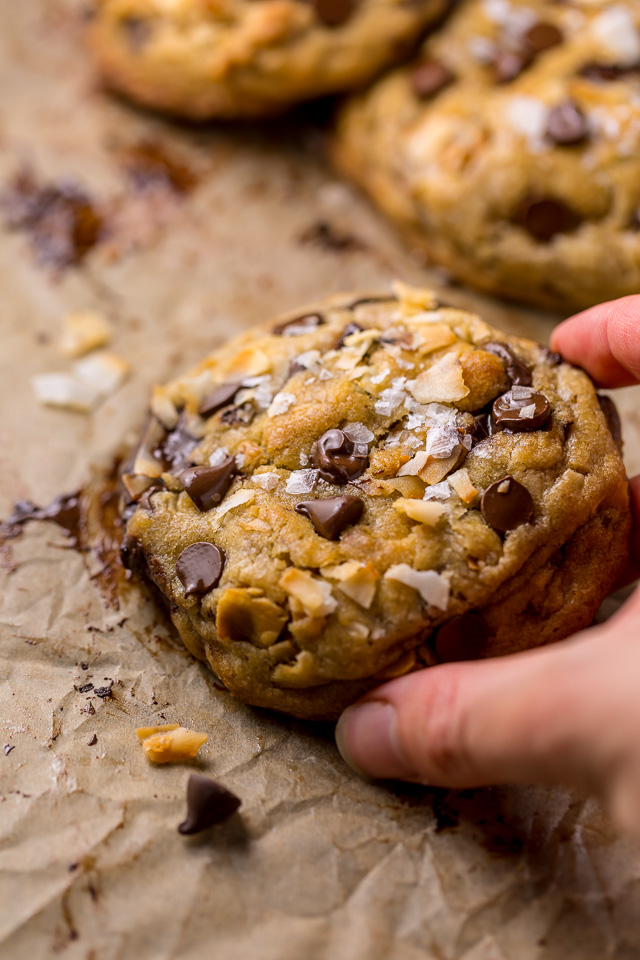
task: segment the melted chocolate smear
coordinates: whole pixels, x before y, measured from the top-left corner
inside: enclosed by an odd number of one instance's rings
[[[534,54],[539,54],[562,43],[563,39],[563,35],[559,28],[553,24],[545,21],[538,21],[527,30],[522,39],[527,48]]]
[[[341,25],[349,19],[355,7],[355,0],[311,0],[319,19],[328,27],[336,27]]]
[[[311,451],[311,460],[312,466],[318,469],[320,477],[330,483],[340,485],[344,485],[361,476],[370,464],[368,454],[356,453],[356,445],[339,429],[333,429],[325,432],[314,444]]]
[[[518,77],[531,63],[533,58],[530,52],[526,51],[516,51],[505,49],[499,49],[496,54],[493,63],[496,81],[499,83],[509,83]]]
[[[22,231],[28,236],[37,264],[60,270],[79,264],[100,240],[104,232],[104,220],[85,191],[75,184],[66,182],[50,185],[40,185],[30,170],[19,172],[0,198],[0,206],[4,212],[6,225],[11,229]]]
[[[240,808],[242,800],[221,784],[201,774],[196,773],[190,775],[187,786],[187,817],[178,827],[178,831],[183,835],[193,835],[227,820]]]
[[[301,243],[316,246],[326,251],[335,252],[362,251],[366,249],[366,244],[358,238],[350,234],[340,231],[327,221],[318,221],[302,233],[299,238]]]
[[[141,17],[131,16],[127,16],[121,20],[120,25],[127,39],[128,44],[133,51],[137,52],[141,51],[151,38],[152,31],[152,27],[149,20]]]
[[[347,495],[300,502],[295,507],[296,512],[307,516],[318,534],[328,540],[336,540],[345,528],[358,522],[362,515],[364,505],[362,500],[354,496]]]
[[[341,349],[344,345],[347,338],[353,334],[362,331],[363,328],[358,324],[354,322],[350,322],[344,329],[341,335],[335,345],[335,349]]]
[[[13,512],[4,522],[0,528],[0,534],[6,538],[17,537],[26,523],[36,520],[45,521],[52,521],[62,528],[70,539],[70,546],[80,546],[84,541],[84,521],[81,503],[81,492],[56,497],[47,507],[38,507],[32,502],[28,500],[18,501],[14,506]]]
[[[139,143],[128,147],[123,154],[123,166],[134,188],[139,191],[162,189],[169,190],[178,195],[187,195],[197,186],[198,180],[193,171],[182,161],[171,155],[158,141],[144,140]]]
[[[392,302],[397,302],[397,298],[394,296],[373,296],[369,297],[362,297],[350,303],[345,309],[353,310],[362,305],[371,304],[387,303]]]

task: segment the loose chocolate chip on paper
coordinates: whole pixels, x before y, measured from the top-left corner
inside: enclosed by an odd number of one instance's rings
[[[590,130],[588,121],[580,106],[574,100],[567,100],[552,109],[549,115],[547,127],[547,134],[554,143],[561,146],[570,146],[579,144],[585,141],[589,135]]]
[[[296,512],[307,516],[311,521],[317,533],[328,540],[335,540],[346,527],[356,523],[360,520],[363,510],[363,501],[357,497],[346,495],[342,496],[299,502],[295,508]]]
[[[222,550],[212,543],[200,541],[185,548],[180,555],[176,564],[176,572],[185,589],[185,597],[194,594],[204,594],[217,585],[221,577],[225,561],[225,556]]]
[[[543,394],[532,392],[529,397],[521,398],[515,398],[512,390],[495,400],[492,410],[493,424],[497,430],[507,430],[515,433],[536,431],[542,428],[548,421],[551,413],[550,405],[547,399]],[[521,415],[524,409],[529,415]]]
[[[110,684],[104,686],[95,688],[94,693],[99,697],[104,700],[105,699],[112,698],[112,682],[108,683]]]
[[[184,488],[200,511],[204,513],[222,501],[231,484],[236,471],[235,459],[229,457],[217,466],[198,466],[187,469],[180,474],[179,478]]]
[[[419,64],[411,73],[410,80],[413,91],[420,100],[427,100],[433,98],[454,80],[454,76],[447,66],[437,59],[429,59]]]
[[[506,533],[533,521],[535,513],[533,498],[527,489],[512,477],[508,476],[490,485],[485,491],[481,501],[481,510],[486,523],[499,533]]]
[[[93,734],[89,741],[88,740],[87,745],[92,746],[96,744],[98,739],[96,734]]]
[[[545,21],[539,21],[530,27],[525,33],[522,38],[524,43],[532,53],[537,54],[541,53],[558,45],[563,42],[563,35],[559,28],[553,24]]]
[[[209,417],[222,408],[231,403],[241,386],[241,382],[234,382],[220,385],[208,393],[200,405],[199,412],[200,416]]]
[[[308,333],[325,323],[324,319],[319,313],[311,313],[288,320],[280,324],[273,328],[272,333],[278,336],[294,336]]]
[[[559,234],[569,233],[577,229],[583,219],[562,201],[554,198],[540,197],[542,198],[530,198],[525,201],[516,215],[515,222],[520,223],[531,235],[537,241],[543,243],[548,242]]]
[[[489,630],[482,615],[474,611],[469,611],[446,622],[438,630],[434,645],[438,657],[444,662],[456,662],[476,659],[483,655],[489,635]]]
[[[505,361],[507,369],[507,373],[512,385],[530,386],[532,382],[531,370],[513,351],[510,347],[505,344],[493,341],[481,344],[481,349],[501,358]]]
[[[94,687],[93,683],[90,682],[83,685],[78,688],[78,692],[82,693],[86,693],[92,690]]]
[[[321,478],[332,484],[344,485],[360,477],[367,468],[369,461],[368,454],[356,453],[356,446],[340,429],[332,429],[325,432],[314,444],[311,451],[311,463],[319,472]]]
[[[187,817],[178,827],[179,832],[184,835],[190,835],[198,833],[210,827],[223,822],[230,818],[240,808],[242,800],[221,784],[201,774],[195,773],[190,775],[187,786]]]
[[[3,751],[6,757],[9,755],[11,751],[15,749],[15,745],[5,744],[3,747]]]

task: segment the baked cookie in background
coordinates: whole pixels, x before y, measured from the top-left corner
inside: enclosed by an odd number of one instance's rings
[[[498,655],[554,641],[588,625],[625,564],[631,523],[625,472],[616,440],[615,412],[609,400],[601,405],[590,378],[532,341],[505,336],[473,315],[438,302],[433,292],[396,285],[395,295],[344,294],[263,325],[225,344],[188,373],[153,392],[150,421],[123,474],[124,562],[148,578],[167,600],[173,621],[190,653],[207,662],[233,694],[246,702],[307,718],[334,719],[346,705],[382,680],[441,661]]]
[[[298,102],[353,88],[370,80],[385,67],[405,59],[424,31],[444,13],[448,0],[280,0],[137,0],[92,0],[89,8],[88,41],[106,81],[114,89],[147,106],[192,119],[248,117],[277,113]]]
[[[339,120],[332,152],[340,169],[363,188],[430,258],[473,286],[511,298],[555,308],[571,309],[640,291],[640,4],[626,0],[603,2],[596,0],[466,0],[424,45],[419,59],[377,82],[372,89],[348,103]]]

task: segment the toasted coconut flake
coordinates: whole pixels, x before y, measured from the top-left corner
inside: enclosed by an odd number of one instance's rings
[[[420,476],[426,484],[432,486],[441,482],[456,466],[460,458],[460,454],[457,450],[450,457],[443,459],[438,459],[430,458],[428,463],[424,469],[420,471]]]
[[[237,354],[226,367],[225,374],[225,379],[230,380],[238,378],[259,376],[268,373],[271,369],[271,361],[265,351],[255,346],[248,346]]]
[[[389,479],[387,482],[392,488],[400,493],[403,497],[411,499],[422,499],[425,491],[425,484],[418,476],[405,476]]]
[[[215,510],[215,518],[219,520],[227,513],[231,510],[243,505],[247,504],[255,499],[255,491],[251,490],[239,490],[224,500],[222,504]]]
[[[136,733],[142,743],[143,749],[148,759],[155,763],[180,762],[195,757],[199,749],[208,739],[208,735],[187,729],[175,724],[168,724],[157,727],[137,728]]]
[[[45,405],[63,408],[85,413],[91,411],[97,403],[100,397],[99,392],[90,385],[79,380],[70,373],[45,373],[36,375],[31,378],[31,385],[39,402]]]
[[[426,356],[440,349],[450,346],[456,342],[456,336],[448,325],[440,323],[432,323],[427,325],[423,323],[419,331],[416,335],[418,353],[422,356]],[[420,314],[413,317],[407,318],[407,323],[418,324],[425,315]]]
[[[64,318],[62,335],[60,343],[61,352],[67,357],[76,358],[81,357],[95,349],[105,346],[112,340],[112,327],[108,320],[100,313],[93,311],[80,311],[71,313]]]
[[[403,315],[408,315],[416,313],[435,309],[437,306],[437,298],[432,290],[424,288],[416,288],[399,281],[395,281],[392,285],[392,289],[400,304],[400,310]]]
[[[332,594],[332,589],[330,584],[315,578],[309,572],[290,567],[281,577],[279,583],[282,588],[303,607],[306,614],[312,617],[324,617],[332,613],[337,608],[337,602]]]
[[[429,459],[429,455],[426,451],[419,451],[412,460],[402,466],[399,470],[397,476],[401,477],[408,476],[417,476],[425,467]]]
[[[156,385],[153,389],[150,407],[151,411],[167,430],[171,430],[177,425],[179,418],[179,414],[169,394],[165,388]]]
[[[400,498],[394,502],[395,509],[402,513],[406,514],[409,518],[426,525],[435,527],[442,517],[446,512],[446,508],[441,504],[433,500],[428,501],[416,499],[408,499]]]
[[[371,564],[364,564],[357,561],[349,561],[336,566],[323,568],[319,571],[324,578],[338,580],[336,587],[356,603],[365,609],[369,609],[375,597],[379,573]]]
[[[448,607],[450,590],[449,581],[443,576],[432,570],[416,570],[404,563],[390,567],[384,575],[385,579],[397,581],[402,583],[418,592],[426,604],[436,607],[441,610],[446,611]]]
[[[462,468],[449,476],[448,482],[458,495],[465,503],[470,504],[477,499],[479,492],[474,485],[466,468]]]
[[[424,405],[433,402],[446,403],[454,403],[466,397],[470,392],[464,381],[462,367],[458,357],[455,353],[451,352],[446,354],[429,368],[421,373],[408,387],[416,400]]]

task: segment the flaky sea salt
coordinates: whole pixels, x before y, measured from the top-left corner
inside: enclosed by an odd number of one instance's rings
[[[461,438],[459,431],[455,426],[448,424],[442,427],[432,427],[428,432],[427,436],[426,451],[428,455],[437,459],[445,459],[451,456],[456,448],[460,446]]]
[[[304,469],[292,472],[287,481],[286,488],[286,492],[290,494],[304,494],[311,493],[316,485],[318,478],[318,471],[314,469]]]
[[[278,485],[280,478],[276,473],[265,472],[260,474],[254,474],[251,478],[254,484],[266,491],[272,491]]]
[[[526,419],[533,419],[535,415],[536,411],[536,407],[535,403],[530,405],[525,406],[520,409],[518,414],[519,418]]]
[[[342,429],[343,433],[352,441],[356,443],[368,444],[374,440],[374,435],[372,431],[363,424],[359,422],[355,422],[351,423],[347,423]]]

